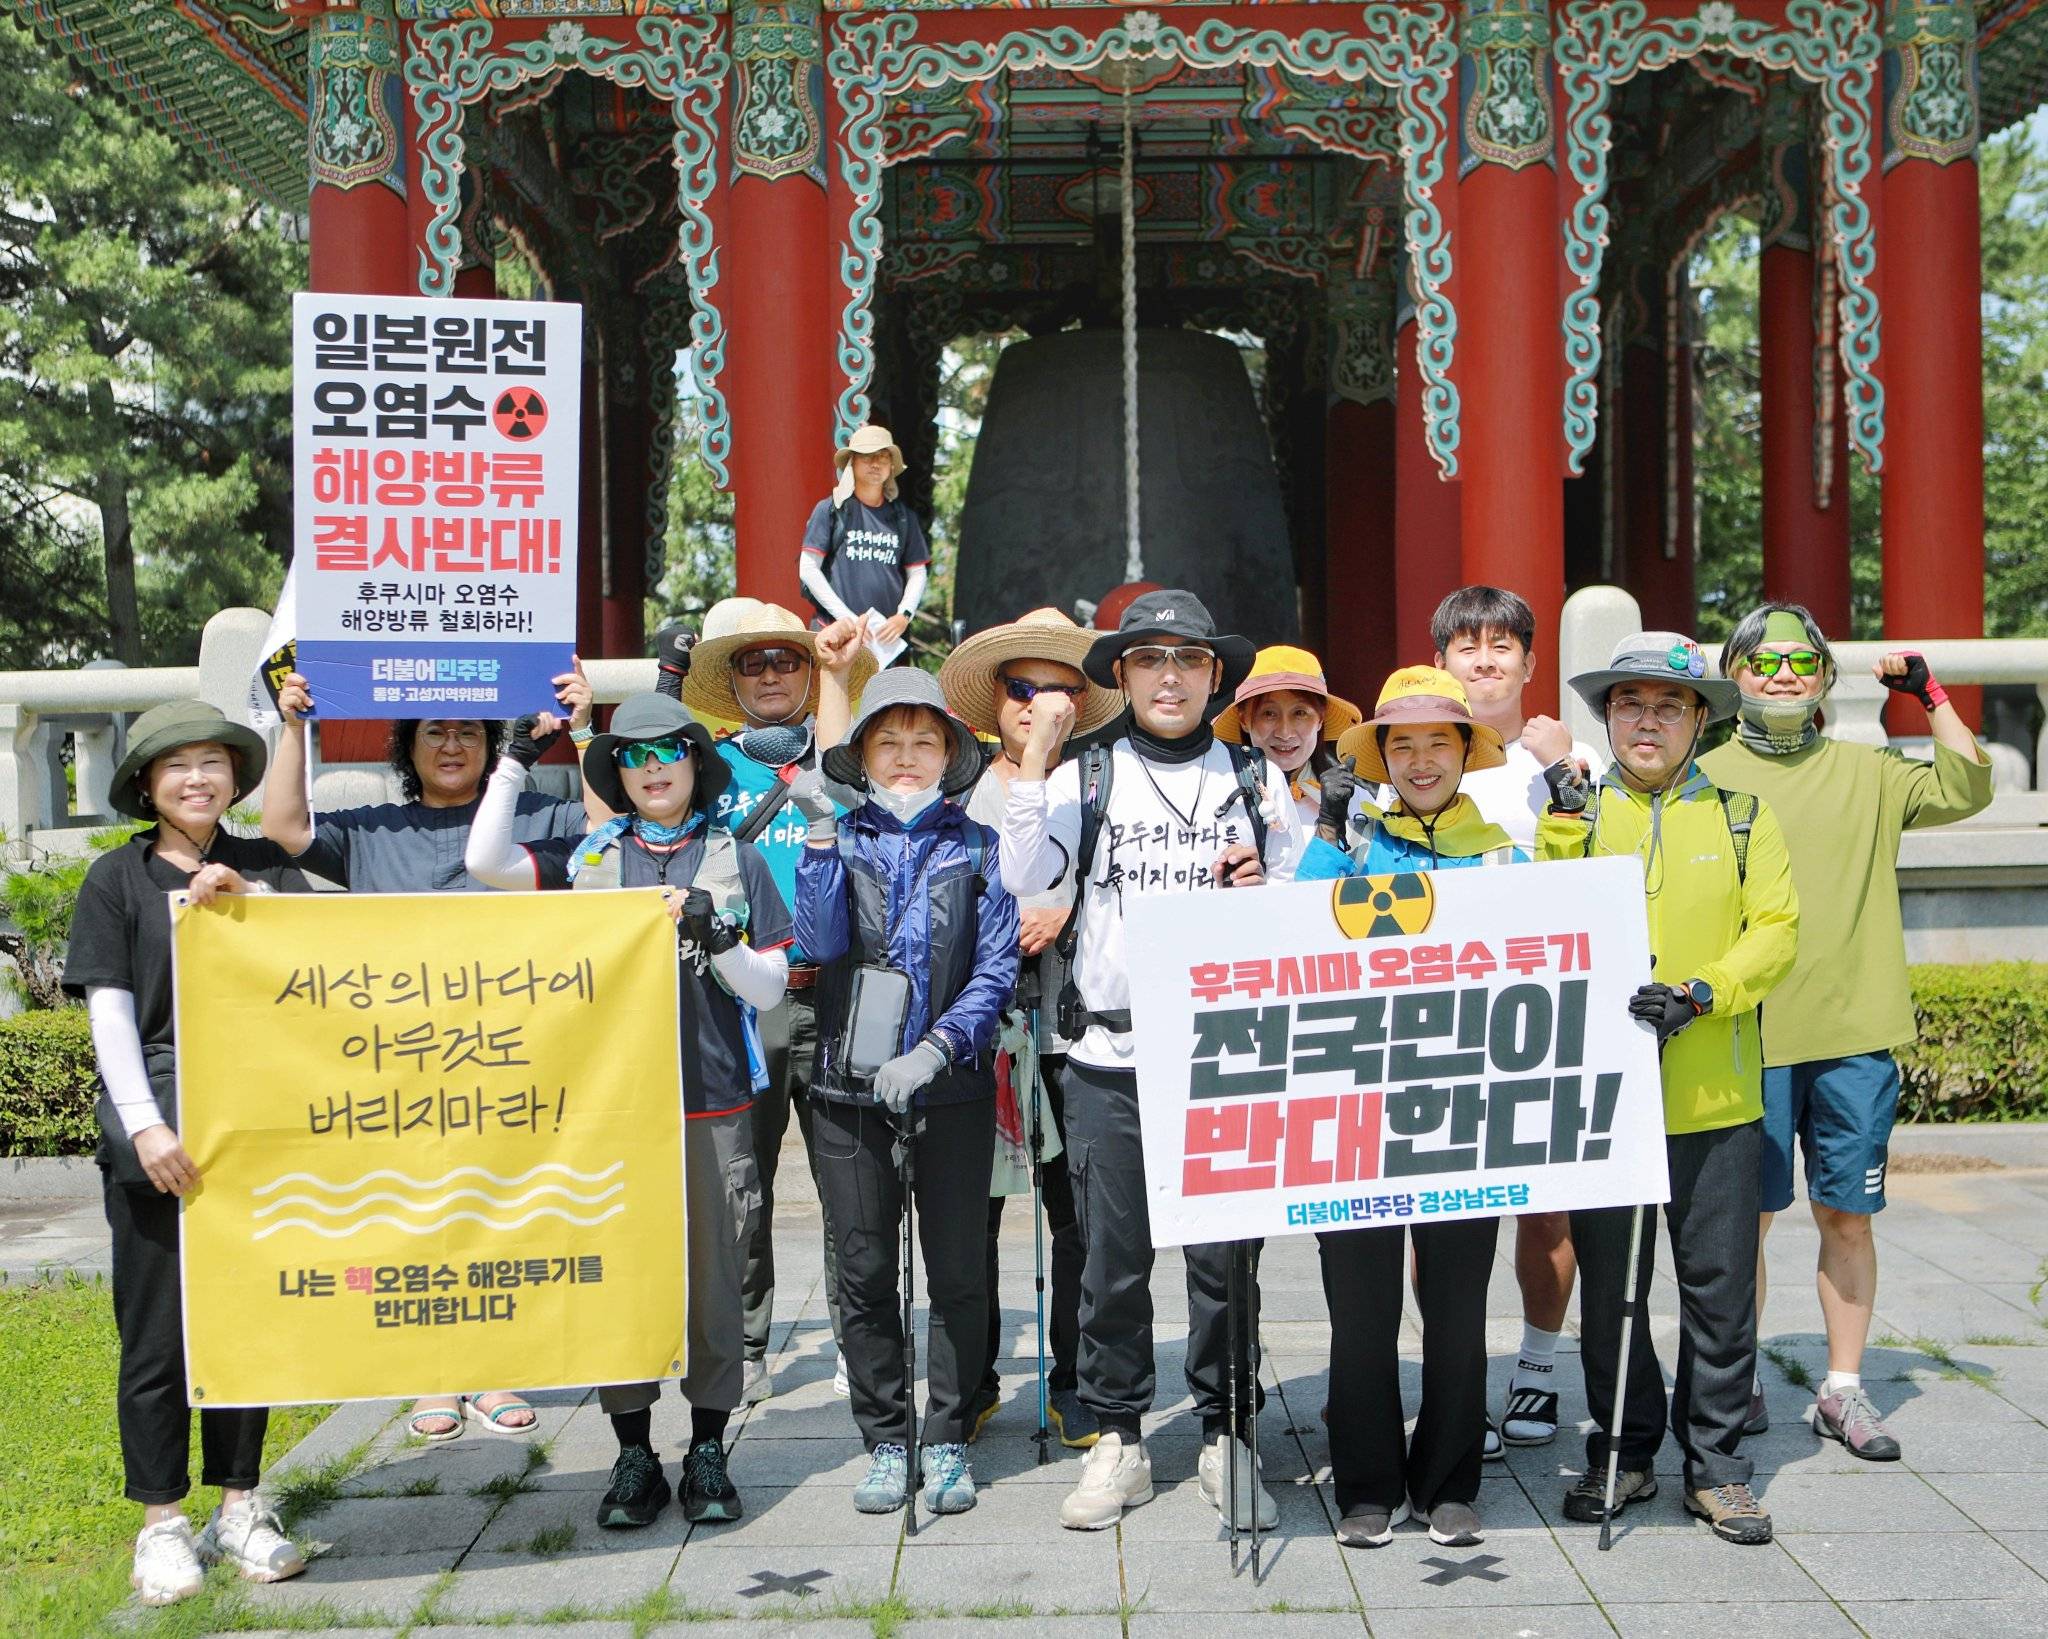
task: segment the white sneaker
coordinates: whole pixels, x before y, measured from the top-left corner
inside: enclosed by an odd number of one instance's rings
[[[1251,1528],[1254,1492],[1257,1499],[1257,1526],[1263,1532],[1277,1527],[1277,1502],[1259,1480],[1251,1449],[1240,1440],[1237,1444],[1237,1482],[1235,1508],[1237,1529]],[[1230,1463],[1224,1435],[1220,1432],[1205,1442],[1198,1461],[1198,1483],[1203,1498],[1217,1509],[1220,1518],[1229,1525],[1230,1517],[1224,1510],[1223,1499]]]
[[[283,1533],[276,1513],[254,1496],[217,1508],[198,1540],[198,1557],[206,1564],[225,1562],[233,1565],[243,1579],[260,1582],[277,1582],[302,1574],[306,1563],[298,1550]]]
[[[1061,1502],[1060,1523],[1070,1530],[1100,1530],[1116,1524],[1125,1509],[1150,1501],[1153,1495],[1150,1461],[1141,1439],[1126,1447],[1121,1433],[1105,1430],[1084,1458],[1080,1484]]]
[[[833,1380],[833,1387],[835,1395],[841,1398],[850,1398],[850,1386],[846,1359],[842,1351],[838,1357]]]
[[[747,1405],[758,1404],[773,1395],[773,1384],[771,1375],[765,1359],[746,1358],[743,1364],[742,1404]]]
[[[143,1528],[136,1540],[131,1583],[144,1606],[165,1606],[191,1597],[200,1592],[204,1580],[189,1522],[182,1514]]]

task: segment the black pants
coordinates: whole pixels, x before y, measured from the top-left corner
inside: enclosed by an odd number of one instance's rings
[[[755,1155],[761,1186],[761,1212],[747,1248],[743,1287],[745,1356],[751,1360],[764,1359],[771,1328],[775,1278],[773,1235],[774,1188],[783,1142],[792,1112],[799,1123],[815,1187],[819,1177],[809,1092],[818,1044],[813,990],[789,991],[783,1003],[758,1016],[769,1084],[754,1100],[752,1111]],[[835,1250],[829,1206],[824,1206],[822,1188],[825,1297],[835,1341],[841,1336]]]
[[[1069,1167],[1085,1252],[1079,1311],[1078,1381],[1081,1399],[1106,1429],[1135,1440],[1156,1390],[1150,1281],[1153,1264],[1135,1073],[1100,1069],[1069,1060],[1065,1075]],[[1184,1246],[1189,1312],[1185,1375],[1206,1436],[1229,1424],[1229,1379],[1226,1298],[1227,1260],[1234,1242]],[[1238,1365],[1241,1382],[1250,1382],[1249,1363],[1258,1307],[1256,1274],[1258,1245],[1254,1242]],[[1240,1434],[1249,1407],[1239,1403]]]
[[[117,1413],[128,1499],[147,1505],[180,1502],[191,1489],[189,1470],[190,1416],[182,1332],[177,1199],[146,1185],[120,1185],[103,1171],[104,1208],[111,1232],[113,1307],[120,1344]],[[201,1410],[202,1485],[252,1490],[258,1483],[268,1412],[266,1408],[222,1408]]]
[[[893,1147],[896,1129],[889,1115],[876,1105],[818,1100],[813,1115],[820,1184],[837,1241],[843,1348],[849,1371],[852,1409],[867,1446],[907,1441],[901,1277],[903,1198]],[[913,1156],[917,1241],[923,1257],[929,1314],[928,1341],[923,1362],[929,1394],[919,1433],[926,1445],[965,1442],[967,1405],[986,1368],[988,1290],[985,1285],[984,1240],[994,1141],[993,1098],[925,1109]]]
[[[1063,1057],[1043,1059],[1047,1117],[1063,1146],[1062,1154],[1042,1163],[1040,1187],[1051,1244],[1048,1307],[1050,1366],[1048,1374],[1048,1392],[1075,1389],[1080,1288],[1085,1254],[1065,1147]],[[988,1365],[982,1384],[986,1393],[997,1390],[1002,1318],[999,1293],[998,1239],[1007,1197],[995,1196],[989,1200],[986,1285],[989,1296]],[[1031,1137],[1026,1113],[1026,1141]]]
[[[1333,1477],[1340,1514],[1368,1505],[1395,1507],[1406,1497],[1424,1514],[1443,1501],[1474,1502],[1479,1494],[1485,1426],[1487,1292],[1498,1232],[1497,1218],[1413,1226],[1418,1301],[1423,1321],[1422,1393],[1413,1439],[1405,1439],[1400,1379],[1399,1336],[1406,1276],[1402,1225],[1351,1230],[1319,1235],[1321,1268],[1332,1323],[1328,1415]]]
[[[1684,1453],[1688,1488],[1748,1482],[1753,1465],[1738,1449],[1748,1409],[1755,1350],[1755,1314],[1761,1122],[1666,1138],[1671,1197],[1666,1212],[1680,1307],[1680,1338],[1669,1424]],[[1589,1469],[1604,1471],[1614,1403],[1631,1207],[1572,1212],[1572,1237],[1578,1253],[1583,1366],[1590,1412],[1596,1426],[1586,1446]],[[1657,1208],[1646,1206],[1620,1451],[1623,1469],[1648,1471],[1664,1437],[1664,1387],[1644,1305],[1651,1282]]]

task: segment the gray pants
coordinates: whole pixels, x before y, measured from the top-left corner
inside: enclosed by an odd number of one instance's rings
[[[761,1215],[762,1194],[752,1147],[752,1119],[745,1109],[725,1115],[693,1117],[685,1121],[687,1305],[687,1369],[681,1380],[681,1392],[695,1410],[730,1412],[740,1406],[742,1390],[742,1283],[747,1243]],[[609,1416],[651,1408],[659,1398],[660,1382],[601,1387],[600,1408]]]
[[[746,1358],[764,1359],[771,1329],[775,1278],[773,1236],[774,1189],[783,1142],[792,1112],[798,1120],[815,1188],[819,1180],[809,1089],[817,1052],[817,1028],[813,990],[790,991],[782,1004],[758,1016],[769,1082],[753,1105],[753,1144],[761,1183],[762,1211],[747,1248],[744,1288]],[[842,1336],[835,1246],[830,1213],[820,1188],[825,1296],[835,1344]]]

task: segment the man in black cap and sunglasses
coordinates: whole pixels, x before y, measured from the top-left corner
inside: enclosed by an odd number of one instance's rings
[[[1096,639],[1083,660],[1087,680],[1128,694],[1129,709],[1092,747],[1046,773],[1076,714],[1077,701],[1058,692],[1039,695],[1002,821],[1001,860],[1004,884],[1019,896],[1042,892],[1071,870],[1082,886],[1074,918],[1061,938],[1073,964],[1060,1009],[1063,1033],[1073,1039],[1064,1080],[1070,1168],[1085,1247],[1078,1366],[1081,1400],[1102,1428],[1077,1488],[1062,1503],[1061,1523],[1071,1529],[1102,1530],[1152,1495],[1151,1466],[1139,1433],[1155,1389],[1150,1278],[1154,1260],[1144,1175],[1123,918],[1126,895],[1251,887],[1263,882],[1264,821],[1249,762],[1212,735],[1206,715],[1212,697],[1232,693],[1251,668],[1255,646],[1240,636],[1219,635],[1208,612],[1190,591],[1165,589],[1139,597],[1125,610],[1117,630]],[[1185,1247],[1189,1308],[1186,1373],[1205,1435],[1197,1473],[1203,1496],[1239,1527],[1272,1528],[1278,1509],[1259,1481],[1243,1427],[1230,1428],[1233,1371],[1243,1383],[1249,1347],[1231,1361],[1226,1294],[1233,1245]],[[1241,1443],[1234,1464],[1225,1438]]]

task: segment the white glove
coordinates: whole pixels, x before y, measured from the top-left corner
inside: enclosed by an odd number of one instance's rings
[[[826,790],[822,773],[817,768],[801,771],[791,782],[789,789],[789,801],[808,821],[807,842],[828,846],[836,841],[837,806]]]
[[[901,1114],[908,1110],[916,1093],[930,1083],[947,1066],[948,1058],[941,1048],[929,1040],[921,1040],[908,1052],[884,1063],[875,1073],[873,1085],[877,1099],[894,1113]]]

